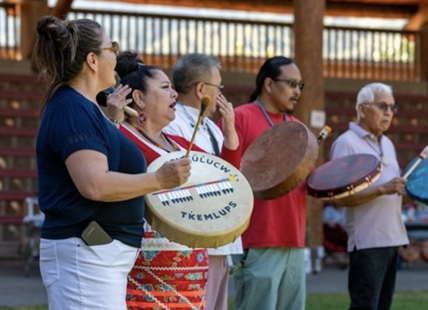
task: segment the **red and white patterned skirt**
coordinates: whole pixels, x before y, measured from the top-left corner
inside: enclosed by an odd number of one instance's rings
[[[171,242],[155,231],[145,232],[142,243],[142,247],[137,259],[128,277],[127,292],[126,302],[129,309],[196,309],[200,310],[204,309],[205,301],[205,288],[207,280],[208,270],[208,255],[206,249],[193,249],[183,245]]]

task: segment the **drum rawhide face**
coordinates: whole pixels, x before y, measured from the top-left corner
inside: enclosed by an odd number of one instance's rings
[[[261,199],[272,199],[280,197],[286,194],[301,184],[306,178],[314,167],[318,154],[318,145],[316,137],[306,126],[301,123],[292,121],[287,121],[273,126],[264,132],[254,140],[246,150],[243,156],[241,166],[241,171],[247,179],[251,186],[255,197]]]
[[[428,157],[421,162],[419,164],[407,178],[407,182],[405,186],[406,191],[411,199],[417,201],[421,202],[428,205]],[[404,174],[413,164],[419,157],[415,157],[404,170]]]
[[[331,160],[325,163],[310,174],[307,180],[307,189],[309,194],[317,198],[325,200],[332,200],[342,198],[356,193],[368,187],[380,177],[381,171],[381,163],[374,155],[368,154],[354,154]]]
[[[232,242],[241,235],[248,226],[253,208],[253,196],[249,183],[239,170],[221,158],[201,152],[191,151],[189,157],[192,161],[191,175],[188,181],[180,187],[153,192],[145,196],[147,204],[145,218],[154,229],[172,241],[192,247],[213,248]],[[160,157],[149,165],[148,172],[153,172],[160,168],[165,162],[185,156],[185,151],[169,153]]]

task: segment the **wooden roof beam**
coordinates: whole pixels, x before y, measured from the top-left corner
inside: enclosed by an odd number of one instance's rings
[[[57,17],[63,19],[67,16],[68,13],[71,9],[71,5],[72,7],[73,0],[58,0],[56,4],[51,13],[52,15]]]
[[[418,12],[412,16],[407,24],[404,28],[404,29],[408,30],[415,31],[419,30],[424,23],[428,22],[428,1],[423,1],[420,5]]]
[[[193,8],[207,8],[225,10],[241,10],[245,11],[284,14],[293,14],[293,2],[290,0],[284,0],[280,1],[276,0],[252,1],[232,0],[206,0],[202,1],[192,0],[121,0],[122,2],[127,3],[154,5],[163,5]],[[345,1],[331,2],[327,0],[326,3],[325,16],[363,17],[394,18],[410,18],[418,11],[418,6],[413,3],[408,4],[404,3],[395,4],[377,4],[370,2],[357,3]],[[121,1],[119,0],[102,0],[105,1]]]
[[[417,7],[414,5],[388,5],[390,6],[375,4],[367,4],[337,3],[332,3],[327,1],[325,16],[330,16],[359,17],[365,17],[388,18],[405,18],[410,19],[417,11]]]

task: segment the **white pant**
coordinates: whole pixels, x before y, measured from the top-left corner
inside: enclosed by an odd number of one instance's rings
[[[105,245],[87,246],[79,237],[59,240],[53,240],[41,239],[40,248],[40,268],[43,282],[47,290],[48,301],[50,310],[81,310],[108,309],[115,310],[126,309],[126,295],[127,275],[131,269],[137,256],[138,248],[128,246],[117,240]]]

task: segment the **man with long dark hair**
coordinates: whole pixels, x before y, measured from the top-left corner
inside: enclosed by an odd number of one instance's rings
[[[303,310],[305,306],[306,282],[304,256],[306,221],[306,188],[304,182],[283,197],[267,200],[255,199],[253,211],[249,227],[242,235],[244,254],[233,256],[236,266],[234,275],[236,288],[235,309],[242,310],[260,309],[273,310]],[[298,120],[291,116],[295,109],[304,86],[300,72],[296,64],[289,58],[278,56],[269,59],[262,65],[256,79],[256,88],[250,98],[250,102],[235,108],[235,121],[242,155],[251,143],[264,132],[276,124]],[[284,137],[289,138],[291,145],[293,137]]]

